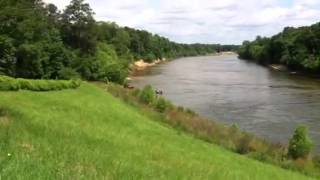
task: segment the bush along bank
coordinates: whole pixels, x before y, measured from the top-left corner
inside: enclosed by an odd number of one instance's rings
[[[269,38],[265,37],[258,36],[254,41],[244,41],[242,45],[238,50],[239,58],[251,60],[264,65],[283,65],[292,71],[303,72],[307,74],[312,74],[318,76],[320,75],[320,45],[319,41],[320,35],[320,22],[310,26],[298,27],[300,28],[288,27],[284,28],[283,31]]]
[[[98,85],[105,88],[113,95],[120,98],[125,102],[130,105],[137,108],[137,110],[150,117],[168,125],[180,132],[185,132],[205,141],[211,143],[217,144],[229,150],[263,162],[275,165],[284,168],[300,172],[313,177],[320,177],[320,157],[311,154],[311,150],[312,144],[308,136],[307,128],[299,126],[290,140],[289,147],[281,144],[274,144],[243,131],[235,124],[229,126],[223,125],[211,120],[202,117],[190,109],[179,106],[175,106],[163,97],[157,95],[151,86],[146,86],[141,90],[137,89],[131,90],[123,88],[122,86],[111,83],[107,85],[100,84]]]
[[[78,80],[34,80],[18,78],[13,78],[6,76],[0,76],[0,91],[16,91],[20,90],[41,91],[51,91],[67,89],[74,89],[79,87],[82,81]]]

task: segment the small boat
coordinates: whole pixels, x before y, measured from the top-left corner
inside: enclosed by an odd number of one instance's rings
[[[269,66],[269,67],[275,70],[280,71],[286,71],[287,69],[288,68],[283,65],[276,64],[272,64],[270,65]]]
[[[163,95],[163,91],[161,90],[155,90],[155,93],[158,95]]]
[[[134,89],[134,86],[133,86],[129,84],[125,84],[124,87],[124,88],[129,89]]]

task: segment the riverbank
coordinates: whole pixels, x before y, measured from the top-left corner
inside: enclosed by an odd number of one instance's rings
[[[142,88],[146,85],[151,84],[156,88],[164,91],[164,96],[176,104],[188,107],[211,119],[216,119],[220,122],[228,124],[236,123],[243,129],[275,143],[281,143],[286,144],[291,136],[295,128],[300,124],[306,125],[310,130],[310,135],[314,143],[314,148],[316,153],[320,153],[320,136],[319,132],[320,124],[317,123],[320,116],[320,112],[317,107],[320,105],[320,80],[306,76],[300,75],[293,75],[286,72],[280,72],[272,70],[258,64],[240,60],[235,56],[217,56],[205,57],[181,58],[152,68],[132,78],[130,85],[138,88]]]
[[[161,59],[157,59],[150,63],[145,61],[146,60],[141,59],[136,61],[130,65],[130,67],[131,71],[135,72],[136,71],[142,71],[148,68],[159,64],[162,63],[169,61],[165,58]],[[195,56],[193,57],[208,56],[219,56],[232,55],[236,55],[238,54],[232,51],[224,51],[226,52],[222,52],[210,54],[205,55]]]
[[[319,171],[320,165],[317,161],[318,157],[319,156],[310,156],[310,159],[303,159],[293,160],[287,157],[287,147],[278,143],[273,144],[250,133],[243,131],[235,124],[228,126],[201,116],[190,109],[179,106],[175,106],[171,102],[160,97],[155,94],[152,88],[145,87],[141,90],[137,89],[133,91],[114,84],[109,84],[107,88],[108,92],[121,99],[129,105],[136,108],[143,114],[151,119],[155,119],[168,125],[178,131],[184,132],[209,143],[216,144],[230,151],[244,155],[245,157],[249,157],[265,163],[268,163],[282,167],[286,169],[296,170],[312,176],[320,177]],[[146,103],[144,94],[148,94],[148,100]]]
[[[239,55],[235,52],[231,51],[226,51],[222,52],[216,53],[214,55],[218,56],[231,55]]]
[[[292,75],[297,75],[304,76],[308,77],[315,78],[319,79],[320,78],[320,74],[314,73],[309,72],[300,70],[293,70],[282,64],[271,64],[266,66],[272,70],[282,72],[286,72]]]
[[[299,173],[282,169],[278,167],[259,162],[229,151],[215,144],[210,144],[180,130],[176,130],[161,122],[162,116],[152,118],[145,114],[142,108],[132,106],[106,92],[106,87],[99,88],[94,85],[84,82],[78,89],[46,92],[18,91],[0,91],[0,179],[154,179],[267,179],[293,179],[302,180],[311,178]]]
[[[166,58],[162,58],[164,59],[159,59],[155,60],[151,63],[146,62],[145,60],[141,59],[137,61],[136,61],[131,65],[134,71],[140,71],[144,70],[149,67],[154,66],[158,64],[162,63],[166,61]]]
[[[271,64],[269,65],[268,66],[268,67],[274,70],[279,71],[288,71],[288,68],[286,66],[279,64]]]

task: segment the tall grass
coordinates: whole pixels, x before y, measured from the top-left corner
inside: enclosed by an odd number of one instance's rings
[[[119,97],[129,104],[138,107],[144,111],[143,113],[152,117],[152,119],[158,119],[163,122],[178,130],[188,132],[194,136],[210,143],[217,144],[236,153],[242,154],[260,161],[265,162],[285,168],[301,172],[316,177],[320,177],[320,164],[319,157],[314,156],[313,160],[304,159],[292,160],[287,157],[287,146],[280,144],[274,144],[239,129],[236,125],[228,126],[220,124],[202,117],[197,114],[190,109],[186,109],[180,106],[179,107],[173,106],[170,102],[170,108],[165,108],[165,103],[161,103],[160,110],[158,105],[147,104],[138,99],[143,91],[137,89],[132,91],[132,90],[125,89],[118,85],[113,84],[109,84],[106,89],[116,97]],[[158,101],[163,101],[163,97],[158,97]]]
[[[0,76],[0,91],[16,91],[20,90],[41,91],[50,91],[66,89],[74,89],[79,87],[81,83],[80,80],[33,80],[18,78],[13,78],[6,76]]]

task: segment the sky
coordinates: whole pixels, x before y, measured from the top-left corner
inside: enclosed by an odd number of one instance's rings
[[[167,37],[171,40],[182,43],[209,43],[232,44],[240,44],[245,40],[253,40],[258,35],[269,37],[281,31],[284,27],[291,26],[297,27],[300,26],[310,25],[320,21],[320,0],[85,0],[91,7],[94,11],[96,20],[101,21],[111,21],[123,26],[146,30]],[[44,0],[45,2],[57,5],[60,9],[64,9],[65,6],[69,4],[70,0]]]

